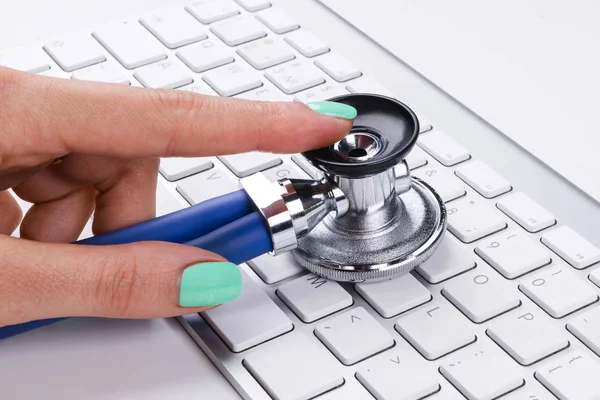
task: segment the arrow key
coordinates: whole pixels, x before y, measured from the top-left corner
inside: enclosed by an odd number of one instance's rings
[[[365,359],[394,346],[394,340],[388,332],[362,307],[358,307],[330,319],[317,326],[315,334],[344,365],[351,365]]]

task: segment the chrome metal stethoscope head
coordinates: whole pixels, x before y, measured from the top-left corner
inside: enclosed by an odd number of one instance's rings
[[[351,130],[341,141],[330,146],[304,153],[304,157],[324,174],[321,180],[282,179],[271,184],[264,175],[258,174],[242,179],[241,183],[255,203],[267,222],[273,244],[273,255],[291,251],[297,261],[313,273],[336,281],[357,282],[370,282],[387,279],[406,273],[428,259],[438,247],[446,231],[447,217],[444,203],[434,189],[411,174],[405,159],[416,143],[419,135],[419,122],[412,110],[398,100],[383,96],[368,94],[350,94],[329,99],[333,101],[350,105],[358,111]]]
[[[333,145],[303,154],[313,165],[324,173],[324,180],[337,187],[347,198],[347,210],[343,213],[329,213],[306,235],[298,240],[298,245],[292,252],[299,263],[316,274],[338,281],[364,282],[387,279],[409,271],[429,258],[437,248],[446,231],[447,217],[444,203],[434,189],[418,178],[412,177],[405,159],[416,143],[419,135],[419,122],[413,111],[398,100],[383,96],[368,94],[351,94],[330,99],[332,101],[352,105],[358,113],[348,135]]]

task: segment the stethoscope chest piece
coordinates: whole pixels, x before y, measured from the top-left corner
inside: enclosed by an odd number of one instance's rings
[[[297,246],[293,251],[294,256],[300,264],[315,274],[338,281],[357,282],[369,282],[387,279],[406,273],[427,260],[437,248],[445,233],[447,221],[446,211],[443,201],[434,189],[418,178],[412,177],[405,159],[417,141],[419,133],[419,124],[416,115],[406,106],[397,100],[382,96],[366,94],[352,94],[334,98],[329,100],[353,106],[358,112],[350,133],[335,145],[302,154],[315,166],[324,173],[324,180],[335,185],[347,197],[347,208],[341,216],[331,214],[322,219],[308,234],[298,240]]]

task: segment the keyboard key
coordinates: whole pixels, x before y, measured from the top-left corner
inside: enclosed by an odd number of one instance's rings
[[[515,391],[510,393],[502,398],[502,400],[555,400],[557,399],[548,392],[548,391],[535,381],[528,381],[525,386]]]
[[[552,250],[576,269],[583,269],[600,262],[600,250],[595,246],[577,233],[572,229],[566,226],[563,226],[546,233],[542,237],[542,243]]]
[[[73,79],[109,83],[116,83],[129,85],[130,81],[128,76],[121,66],[108,62],[104,62],[89,67],[74,71],[70,77]]]
[[[223,195],[234,191],[238,189],[237,185],[218,168],[213,169],[197,174],[191,176],[182,180],[178,183],[177,190],[191,205],[197,204],[209,199]]]
[[[331,49],[326,44],[313,33],[304,29],[291,32],[283,39],[299,52],[306,57],[314,57],[327,52]]]
[[[442,292],[445,297],[466,315],[471,320],[476,323],[481,323],[489,320],[512,309],[519,307],[521,303],[518,297],[518,293],[504,279],[488,268],[481,266],[472,271],[451,280],[445,285]]]
[[[292,161],[300,167],[304,171],[313,179],[319,180],[324,176],[323,172],[312,165],[304,156],[296,154],[291,157]]]
[[[271,182],[286,178],[291,179],[310,179],[310,177],[304,172],[292,164],[288,163],[283,163],[273,168],[268,169],[262,172]]]
[[[543,359],[568,347],[569,343],[563,330],[552,325],[548,316],[544,315],[542,311],[536,308],[528,307],[502,317],[491,325],[486,331],[489,336],[521,365],[531,365]]]
[[[180,196],[176,193],[171,192],[162,182],[158,182],[156,186],[156,215],[157,217],[172,213],[173,212],[181,210],[187,206],[182,200]],[[90,227],[89,236],[91,236],[91,219],[89,222]]]
[[[219,158],[233,173],[239,177],[245,177],[255,173],[275,166],[281,164],[281,158],[278,156],[270,153],[256,152],[249,152],[247,153],[235,154],[224,156],[220,156]]]
[[[559,358],[555,358],[548,362],[535,373],[535,377],[560,400],[598,400],[598,377],[600,377],[600,361],[595,357],[580,350],[574,350],[564,355]]]
[[[318,400],[373,400],[373,396],[368,393],[365,388],[360,385],[356,380],[344,381],[344,385],[332,391],[326,393],[318,397]]]
[[[442,364],[440,371],[468,400],[493,400],[522,386],[525,382],[520,371],[511,359],[499,349],[485,343],[479,343],[454,354]]]
[[[312,274],[307,274],[292,281],[282,284],[277,290],[278,295],[303,322],[310,323],[350,306],[353,304],[353,300],[349,293],[345,290],[336,282],[328,280]]]
[[[362,307],[358,307],[343,313],[323,322],[316,327],[315,334],[344,365],[352,365],[375,354],[393,346],[395,341],[388,332]]]
[[[235,0],[236,2],[246,10],[251,12],[258,11],[271,6],[271,4],[269,0]]]
[[[474,342],[476,338],[468,321],[462,314],[449,304],[439,301],[435,301],[399,319],[395,326],[399,333],[428,360],[434,360]]]
[[[95,64],[106,61],[104,50],[91,36],[87,35],[78,34],[46,42],[43,47],[46,52],[50,55],[63,70],[69,72]]]
[[[597,307],[580,315],[571,320],[567,325],[567,329],[582,342],[593,351],[600,356],[600,308]]]
[[[421,170],[415,171],[414,175],[433,187],[445,203],[463,196],[466,194],[465,187],[461,180],[449,171],[445,169],[441,166],[430,163],[427,168]]]
[[[222,96],[226,97],[235,95],[245,91],[253,89],[261,86],[262,82],[259,75],[249,67],[240,63],[233,63],[210,71],[204,74],[203,79],[216,91]]]
[[[344,82],[362,75],[361,71],[351,62],[349,60],[337,53],[330,52],[316,59],[315,64],[338,82]]]
[[[531,239],[523,231],[516,229],[510,229],[499,234],[486,239],[476,247],[475,252],[499,272],[507,279],[513,279],[546,265],[550,264],[551,260],[548,252],[538,242]]]
[[[356,377],[369,391],[377,399],[411,400],[424,398],[440,390],[440,385],[437,380],[438,376],[428,369],[426,364],[416,354],[401,350],[395,350],[378,356],[358,369]]]
[[[504,193],[509,192],[512,188],[509,182],[499,174],[483,163],[479,160],[475,160],[457,168],[456,175],[483,196],[487,198],[491,198],[496,197]]]
[[[234,58],[231,52],[224,44],[219,41],[209,39],[179,49],[176,54],[191,70],[198,73],[201,72],[234,62]]]
[[[279,102],[280,101],[291,101],[291,99],[287,98],[281,91],[267,82],[260,87],[234,96],[235,97],[250,100]]]
[[[38,73],[50,69],[50,59],[46,53],[41,48],[33,47],[20,47],[22,48],[12,49],[0,54],[0,65],[27,73]]]
[[[420,167],[424,166],[428,163],[426,154],[423,150],[416,146],[412,150],[406,157],[406,161],[408,165],[410,170],[413,170]]]
[[[196,81],[191,84],[183,86],[184,87],[179,87],[178,90],[182,90],[204,95],[218,96],[218,94],[211,88],[208,85],[201,81]]]
[[[241,46],[237,49],[237,53],[255,68],[260,70],[274,66],[294,59],[295,57],[288,45],[274,38],[269,37],[265,39],[255,41]]]
[[[368,283],[360,283],[355,285],[355,290],[374,308],[385,318],[390,318],[417,307],[431,300],[432,298],[431,294],[412,274],[405,274],[401,276],[390,280]]]
[[[294,259],[291,253],[284,253],[276,256],[273,256],[266,254],[249,261],[248,264],[252,269],[265,283],[270,284],[276,283],[306,271]]]
[[[274,32],[278,34],[282,34],[298,29],[299,27],[298,23],[291,18],[288,14],[280,9],[276,8],[270,8],[265,10],[258,13],[256,17],[264,24],[270,29]]]
[[[267,72],[265,76],[282,91],[287,94],[294,94],[300,91],[316,86],[325,82],[323,75],[320,70],[313,65],[297,60],[279,66]]]
[[[448,220],[448,229],[463,242],[470,243],[506,228],[507,224],[499,212],[485,203],[471,196],[453,202],[447,206]]]
[[[416,267],[416,271],[428,282],[432,284],[436,284],[476,267],[476,264],[471,254],[464,249],[458,240],[447,233],[442,240],[438,248],[428,260]]]
[[[231,46],[235,46],[266,36],[266,31],[263,25],[259,23],[256,19],[249,16],[245,15],[243,16],[237,16],[211,25],[210,30],[228,45]]]
[[[541,272],[523,282],[519,287],[527,296],[554,318],[561,318],[598,300],[597,292],[591,287],[589,283],[581,279],[565,266],[559,265],[546,268]]]
[[[469,159],[470,155],[465,148],[444,132],[440,131],[433,131],[425,135],[421,136],[418,142],[419,146],[421,147],[434,158],[445,166],[452,166]]]
[[[153,88],[172,89],[187,85],[194,81],[188,71],[172,60],[166,60],[144,66],[137,69],[134,74],[135,78],[147,88]]]
[[[287,399],[308,400],[343,384],[344,380],[341,367],[323,346],[315,342],[315,339],[300,333],[292,333],[250,352],[245,358],[243,363],[250,373],[265,389],[272,398],[280,400]],[[250,311],[250,315],[258,315]]]
[[[552,214],[521,192],[517,192],[504,197],[497,202],[497,207],[525,229],[531,232],[537,232],[542,230],[555,224],[556,222],[555,218]]]
[[[140,18],[140,23],[159,39],[165,46],[172,49],[187,45],[207,38],[204,28],[196,19],[183,9],[179,8],[164,8],[148,14]]]
[[[293,329],[293,324],[289,319],[261,288],[256,285],[246,273],[242,271],[243,286],[241,294],[233,301],[201,313],[203,317],[211,326],[233,352],[240,352],[279,336]],[[260,316],[261,323],[257,323],[257,316]]]
[[[133,69],[148,64],[165,59],[167,55],[156,39],[138,23],[118,22],[105,25],[94,32],[93,35],[126,69]]]
[[[592,272],[589,276],[589,279],[595,284],[599,287],[600,287],[600,269],[596,269],[596,270]]]
[[[193,157],[189,158],[181,157],[174,157],[170,158],[162,158],[160,161],[160,172],[168,181],[175,181],[212,168],[213,164],[209,157]]]
[[[197,19],[204,24],[209,24],[240,14],[239,8],[236,5],[232,0],[195,0],[184,8]]]
[[[307,103],[315,101],[324,101],[342,95],[349,94],[343,87],[328,83],[323,84],[296,94],[295,100],[300,102]]]

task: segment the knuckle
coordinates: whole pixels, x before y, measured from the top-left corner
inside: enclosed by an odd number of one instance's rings
[[[182,133],[187,125],[198,117],[202,113],[206,101],[204,96],[181,90],[163,89],[155,89],[152,92],[155,115],[163,121],[171,128],[167,134],[166,153],[171,154],[172,150],[181,145]]]
[[[124,253],[126,254],[113,255],[103,260],[100,265],[100,276],[97,282],[96,292],[94,297],[98,303],[96,312],[100,314],[118,317],[124,317],[129,314],[134,303],[134,299],[137,291],[143,286],[143,282],[139,273],[139,262],[134,253]]]

